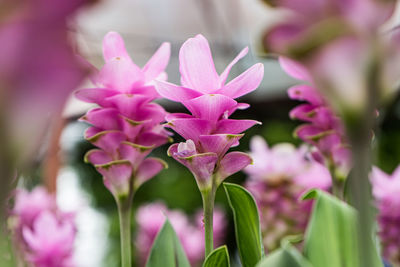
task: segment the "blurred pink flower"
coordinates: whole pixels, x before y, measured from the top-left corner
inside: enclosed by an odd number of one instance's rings
[[[345,134],[344,126],[342,121],[335,113],[325,99],[325,98],[316,88],[313,80],[307,69],[299,63],[284,57],[280,57],[280,64],[286,73],[294,78],[305,82],[305,84],[297,85],[288,89],[288,94],[291,99],[297,100],[305,102],[291,110],[290,114],[290,118],[302,120],[306,123],[298,127],[295,132],[298,137],[304,141],[318,148],[313,154],[315,160],[319,161],[327,167],[332,166],[335,168],[336,176],[342,178],[346,178],[351,166],[351,152]]]
[[[14,234],[14,240],[24,259],[36,267],[73,267],[72,260],[76,230],[74,221],[75,217],[75,213],[61,211],[58,207],[54,195],[48,193],[44,187],[39,186],[29,192],[24,189],[17,190],[15,198],[15,204],[10,214],[10,226]]]
[[[172,129],[187,140],[186,143],[174,144],[168,149],[168,154],[187,167],[193,174],[200,188],[211,186],[211,176],[217,172],[218,179],[217,184],[230,175],[239,171],[250,163],[251,159],[246,154],[239,152],[233,152],[226,154],[230,148],[239,144],[239,140],[243,135],[241,133],[259,122],[252,120],[235,120],[227,118],[236,110],[246,108],[248,104],[236,102],[234,99],[251,92],[257,88],[263,79],[263,65],[259,63],[254,65],[233,80],[226,84],[225,83],[232,66],[247,53],[248,49],[243,49],[239,54],[226,68],[221,75],[216,72],[210,48],[207,40],[202,35],[198,35],[193,38],[188,39],[182,46],[179,53],[181,80],[182,86],[176,85],[162,81],[156,81],[156,88],[160,95],[168,99],[181,103],[190,111],[191,115],[182,113],[170,114],[165,118],[168,122],[166,126]]]
[[[169,210],[163,203],[153,203],[142,206],[138,210],[136,216],[138,227],[136,239],[136,247],[143,267],[151,249],[151,247],[158,233],[165,221],[166,217],[168,218],[174,228],[188,258],[192,266],[201,266],[204,256],[204,228],[202,220],[202,211],[198,211],[195,216],[193,221],[181,211],[177,210]],[[221,245],[225,239],[226,221],[224,214],[220,209],[216,208],[214,212],[214,240],[215,246]]]
[[[134,178],[133,185],[133,191],[144,182],[153,177],[165,167],[165,163],[159,159],[146,157],[153,149],[167,142],[169,138],[169,134],[160,124],[164,119],[166,112],[161,106],[151,101],[158,97],[153,85],[153,78],[166,78],[164,71],[168,63],[170,54],[170,44],[164,42],[143,68],[139,68],[130,58],[125,48],[123,40],[119,34],[114,32],[109,32],[103,39],[103,53],[106,63],[93,79],[95,84],[98,88],[81,89],[76,92],[76,97],[84,102],[95,103],[100,106],[89,111],[80,119],[92,125],[85,133],[85,138],[100,149],[89,150],[84,159],[93,164],[103,176],[105,186],[116,196],[126,195],[130,194],[132,177]]]
[[[400,264],[400,196],[400,167],[397,167],[395,171],[391,175],[387,174],[378,168],[374,167],[371,174],[372,189],[374,198],[375,198],[378,211],[379,234],[383,249],[384,258],[396,266]]]
[[[251,139],[251,156],[254,160],[254,164],[247,167],[243,170],[248,174],[248,179],[245,186],[254,196],[260,212],[263,241],[265,248],[270,251],[278,247],[282,238],[288,235],[300,234],[304,232],[310,214],[312,202],[303,202],[299,199],[303,193],[313,188],[328,190],[331,185],[331,178],[328,170],[324,166],[308,157],[306,146],[296,149],[292,144],[286,143],[281,143],[269,148],[263,138],[256,136]]]

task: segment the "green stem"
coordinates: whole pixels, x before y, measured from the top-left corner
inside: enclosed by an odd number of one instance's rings
[[[213,250],[213,211],[214,207],[215,193],[216,191],[214,185],[210,188],[202,191],[203,206],[204,216],[205,238],[205,257],[207,257]]]
[[[132,200],[131,196],[126,198],[121,198],[117,200],[118,211],[119,215],[120,229],[121,251],[121,259],[122,267],[132,267],[131,248],[131,206]]]
[[[332,194],[338,198],[342,200],[344,200],[344,180],[341,179],[337,177],[334,163],[329,163],[329,164],[328,168],[331,175],[332,183]]]

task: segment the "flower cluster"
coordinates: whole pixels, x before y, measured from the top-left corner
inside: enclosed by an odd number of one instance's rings
[[[136,215],[138,226],[138,231],[136,239],[136,246],[138,250],[139,256],[143,266],[150,252],[151,247],[159,231],[163,226],[166,217],[168,218],[176,232],[192,266],[201,266],[204,255],[204,230],[201,211],[197,212],[193,221],[191,221],[186,214],[178,210],[169,210],[164,204],[155,202],[157,203],[148,204],[139,208]],[[214,243],[217,247],[223,243],[225,236],[226,221],[223,212],[219,209],[214,210]]]
[[[290,115],[291,118],[301,120],[307,122],[296,129],[295,134],[305,142],[314,146],[318,149],[312,153],[315,160],[319,161],[330,168],[335,170],[335,177],[342,179],[346,178],[351,165],[351,153],[345,133],[344,125],[341,120],[334,112],[322,95],[315,87],[315,85],[307,69],[299,63],[284,57],[280,57],[280,64],[286,73],[296,79],[303,80],[306,84],[297,85],[288,89],[288,94],[291,99],[297,100],[305,102],[291,110]]]
[[[378,214],[379,234],[383,249],[383,254],[384,258],[396,266],[400,263],[400,216],[399,212],[400,206],[400,200],[399,196],[400,192],[400,166],[390,175],[385,173],[378,168],[374,166],[371,176],[371,180],[373,187],[373,193],[379,213]]]
[[[10,225],[15,234],[15,241],[17,246],[21,251],[25,259],[36,267],[70,267],[74,266],[73,259],[74,244],[76,232],[74,221],[74,214],[64,212],[58,209],[54,195],[49,194],[43,187],[37,187],[30,192],[23,190],[17,191],[14,208],[11,212]]]
[[[131,195],[134,190],[147,180],[153,177],[165,167],[165,163],[157,158],[145,158],[153,149],[167,142],[170,137],[160,123],[164,121],[166,113],[162,107],[151,101],[159,96],[152,85],[155,78],[166,79],[165,69],[168,63],[170,55],[170,44],[164,42],[143,68],[139,68],[131,59],[126,51],[124,43],[120,35],[114,32],[110,32],[105,37],[103,43],[103,54],[106,63],[93,80],[97,88],[82,89],[76,92],[77,98],[86,102],[97,104],[99,107],[90,110],[80,119],[93,125],[85,133],[86,139],[99,148],[89,151],[85,157],[86,161],[92,163],[103,176],[105,185],[116,197]]]
[[[303,234],[311,211],[312,202],[307,201],[301,202],[300,198],[303,193],[313,188],[328,190],[331,184],[331,180],[329,172],[323,165],[307,157],[307,147],[301,147],[297,149],[291,144],[287,143],[281,143],[269,148],[267,144],[263,138],[256,136],[251,139],[251,155],[254,161],[254,165],[250,165],[244,169],[249,178],[245,186],[254,196],[260,212],[263,241],[265,248],[269,251],[279,247],[281,239],[288,235]]]
[[[181,86],[161,81],[156,81],[156,88],[160,95],[170,100],[182,103],[190,111],[191,115],[179,113],[171,114],[166,117],[168,122],[166,126],[172,129],[187,140],[186,143],[174,144],[168,149],[168,154],[184,165],[193,173],[200,189],[211,188],[213,183],[217,185],[221,183],[223,179],[247,166],[251,161],[249,156],[241,152],[233,152],[226,154],[231,146],[236,146],[243,135],[242,132],[259,122],[252,120],[234,120],[228,118],[235,110],[246,108],[250,105],[243,103],[238,103],[234,99],[242,96],[256,89],[259,85],[263,77],[263,65],[259,63],[254,65],[236,78],[226,83],[227,78],[232,67],[235,63],[247,54],[248,48],[243,49],[238,55],[226,68],[220,75],[216,72],[210,48],[206,39],[201,34],[189,39],[181,47],[179,55],[181,79]]]

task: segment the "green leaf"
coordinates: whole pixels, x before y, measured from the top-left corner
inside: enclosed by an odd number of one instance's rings
[[[211,252],[204,262],[203,267],[229,267],[230,265],[229,258],[229,254],[226,246],[225,245],[218,248]]]
[[[228,200],[233,212],[236,240],[240,257],[243,267],[254,267],[261,259],[264,255],[264,248],[263,248],[258,210],[254,199],[250,193],[242,187],[236,184],[224,183],[224,186]]]
[[[162,228],[158,234],[154,242],[148,259],[145,267],[191,267],[178,238],[172,226],[167,219]]]
[[[303,197],[305,199],[315,199],[313,211],[306,231],[304,253],[308,260],[316,267],[355,267],[360,266],[359,260],[357,218],[357,214],[354,208],[344,202],[325,192],[317,190],[312,190]],[[383,266],[377,254],[374,266]]]
[[[312,267],[312,265],[305,259],[301,253],[288,242],[286,241],[281,248],[271,253],[258,264],[257,267]]]

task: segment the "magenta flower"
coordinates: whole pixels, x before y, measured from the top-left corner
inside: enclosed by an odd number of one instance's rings
[[[129,195],[144,182],[153,177],[165,167],[165,163],[159,159],[146,157],[153,149],[167,142],[169,138],[167,133],[160,124],[164,119],[166,113],[162,107],[151,101],[158,97],[153,85],[153,79],[166,77],[164,70],[169,60],[170,52],[170,43],[164,43],[143,68],[139,68],[131,59],[126,51],[124,43],[120,35],[114,32],[110,32],[105,37],[103,43],[103,52],[106,63],[93,80],[98,88],[82,89],[76,92],[77,98],[86,102],[98,104],[100,106],[89,111],[80,119],[93,125],[85,133],[86,139],[99,148],[89,151],[85,157],[86,161],[92,163],[103,176],[105,186],[116,196]]]
[[[204,229],[201,211],[196,214],[194,221],[181,211],[177,210],[169,210],[163,203],[152,203],[140,207],[136,215],[138,226],[138,230],[136,238],[136,245],[141,262],[143,267],[151,249],[151,247],[158,233],[165,221],[166,217],[168,218],[176,232],[186,254],[192,266],[201,266],[204,256]],[[222,245],[225,238],[226,222],[224,214],[220,209],[216,209],[214,213],[214,234],[215,238],[214,243],[217,246]]]
[[[342,179],[346,178],[351,165],[351,153],[345,133],[343,123],[340,118],[336,115],[330,106],[325,100],[325,97],[316,89],[312,78],[306,68],[299,63],[280,56],[280,63],[285,72],[294,78],[304,81],[305,84],[294,86],[288,89],[288,94],[291,99],[297,100],[305,102],[291,110],[290,115],[291,118],[301,120],[307,123],[298,127],[295,132],[298,137],[304,141],[318,148],[313,153],[314,159],[322,163],[326,166],[330,166],[335,168],[335,177]]]
[[[16,192],[15,203],[10,215],[11,228],[14,234],[14,241],[16,246],[25,260],[37,267],[62,267],[73,266],[72,260],[74,249],[74,243],[76,231],[74,220],[75,214],[61,211],[57,206],[55,196],[48,193],[46,189],[42,187],[36,187],[31,192],[21,189]]]
[[[391,175],[387,174],[378,168],[374,167],[371,174],[371,178],[373,193],[378,211],[379,234],[383,249],[383,255],[385,259],[390,261],[395,266],[400,264],[400,208],[400,167],[397,167],[395,171]]]
[[[246,187],[253,195],[259,208],[264,247],[269,251],[276,249],[280,246],[280,242],[285,236],[304,233],[311,212],[312,202],[305,202],[300,200],[300,197],[307,191],[313,188],[328,190],[331,185],[331,180],[329,172],[326,167],[308,157],[306,146],[296,149],[292,144],[286,143],[281,143],[269,148],[263,138],[256,136],[251,139],[251,152],[250,154],[255,162],[244,169],[247,174],[249,179],[246,183]]]
[[[201,35],[188,39],[181,47],[179,55],[182,87],[163,81],[156,81],[156,88],[160,95],[173,101],[180,102],[189,110],[191,114],[171,114],[166,117],[168,122],[166,126],[172,129],[188,141],[184,143],[171,145],[168,154],[187,167],[193,174],[200,188],[205,188],[211,186],[211,176],[216,175],[216,185],[220,184],[223,179],[247,166],[252,161],[246,154],[239,152],[233,152],[226,154],[230,147],[237,145],[245,130],[260,122],[252,120],[235,120],[228,118],[236,109],[248,108],[248,104],[238,103],[234,99],[249,93],[258,87],[263,77],[263,65],[259,63],[254,65],[243,73],[228,83],[226,81],[231,68],[236,62],[247,54],[248,48],[243,49],[239,54],[226,68],[220,75],[216,72],[209,45],[206,39]]]

